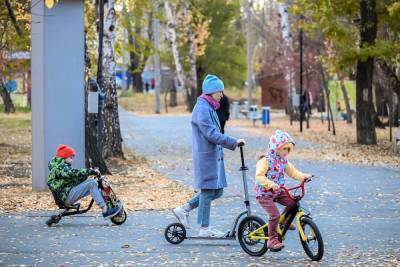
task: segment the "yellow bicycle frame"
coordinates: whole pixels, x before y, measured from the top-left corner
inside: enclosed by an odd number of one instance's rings
[[[254,241],[257,240],[269,240],[268,236],[264,236],[264,229],[268,227],[268,223],[265,224],[259,228],[249,233],[248,236],[249,239]],[[299,231],[302,241],[307,241],[307,238],[301,225],[301,219],[304,215],[304,212],[303,212],[300,207],[298,211],[296,214],[296,220],[297,228]],[[281,215],[278,222],[277,231],[278,235],[280,236],[283,241],[285,237],[285,235],[284,237],[281,228],[278,226],[286,221],[287,212],[285,212],[281,214]]]

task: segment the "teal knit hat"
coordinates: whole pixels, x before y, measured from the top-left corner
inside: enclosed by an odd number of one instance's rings
[[[208,74],[205,78],[202,84],[202,92],[205,94],[211,94],[216,92],[220,92],[224,90],[224,85],[221,79],[220,79],[215,75]]]

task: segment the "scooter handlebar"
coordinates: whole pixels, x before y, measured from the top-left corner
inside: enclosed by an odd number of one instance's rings
[[[244,144],[241,145],[239,144],[241,158],[242,168],[243,168],[245,167],[244,156],[243,148]]]

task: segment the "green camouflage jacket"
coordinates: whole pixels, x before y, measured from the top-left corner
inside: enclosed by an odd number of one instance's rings
[[[70,164],[66,163],[63,158],[55,157],[50,161],[48,165],[50,172],[47,183],[50,188],[55,191],[61,200],[64,201],[66,200],[69,193],[72,188],[78,185],[87,179],[89,172],[89,170],[85,168],[79,169],[73,169]]]

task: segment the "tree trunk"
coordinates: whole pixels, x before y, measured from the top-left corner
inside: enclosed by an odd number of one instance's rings
[[[143,92],[143,83],[141,75],[141,71],[139,71],[140,64],[139,45],[139,44],[134,36],[131,31],[131,29],[128,29],[128,41],[129,45],[134,47],[134,51],[131,50],[129,53],[130,60],[129,69],[130,78],[130,82],[133,86],[134,90],[137,92]],[[135,24],[135,36],[140,36],[141,27]]]
[[[158,114],[161,112],[160,92],[161,86],[161,68],[159,50],[159,21],[157,17],[158,16],[153,16],[153,23],[152,23],[154,35],[154,47],[155,51],[154,56],[154,65],[155,87],[155,113]],[[158,6],[156,2],[155,1],[155,9],[156,11]]]
[[[177,91],[176,87],[172,87],[169,92],[169,106],[172,107],[176,107],[177,105]]]
[[[329,121],[333,122],[332,123],[333,135],[336,135],[335,125],[334,122],[332,110],[330,103],[329,96],[329,90],[327,82],[322,64],[320,64],[320,73],[325,90],[326,95],[327,97],[328,115],[328,127],[330,127],[330,125]]]
[[[324,90],[320,80],[319,81],[319,106],[318,108],[321,115],[321,123],[324,123],[323,113],[325,110],[325,105]]]
[[[177,43],[176,30],[176,25],[172,12],[169,2],[170,1],[164,1],[164,4],[167,22],[167,35],[170,42],[172,48],[172,52],[176,69],[176,73],[179,84],[184,88],[186,95],[186,99],[188,99],[190,94],[188,89],[185,83],[186,79],[183,68],[181,64],[179,56],[179,52]],[[190,103],[186,103],[189,108]]]
[[[380,83],[374,80],[373,84],[374,84],[373,88],[375,93],[375,104],[377,112],[375,114],[375,127],[380,128],[385,128],[385,123],[384,123],[380,120],[380,116],[383,117],[389,114],[388,113],[388,112],[386,104],[388,102],[384,92],[385,90],[384,86]]]
[[[104,119],[104,139],[103,154],[105,158],[110,157],[116,157],[123,158],[122,143],[118,112],[118,104],[116,87],[115,72],[114,44],[115,44],[116,29],[115,25],[116,21],[116,16],[114,6],[114,0],[109,0],[105,6],[104,36],[103,51],[103,88],[105,95],[105,105],[103,109]]]
[[[10,113],[14,113],[15,112],[15,108],[13,103],[9,92],[7,91],[6,86],[2,78],[0,78],[0,94],[2,98],[4,105],[4,112],[8,114]]]
[[[95,167],[99,168],[100,172],[104,174],[111,174],[105,162],[99,149],[98,142],[98,114],[89,114],[88,109],[88,99],[89,91],[98,92],[98,85],[96,81],[89,78],[91,65],[90,56],[89,58],[87,43],[87,31],[85,30],[84,48],[85,50],[85,106],[85,155],[86,167]]]
[[[252,40],[253,36],[252,31],[252,13],[250,9],[250,4],[251,6],[250,0],[244,0],[244,11],[246,18],[246,42],[247,50],[246,48],[247,68],[247,100],[248,106],[245,108],[248,110],[252,104],[252,100],[253,80],[253,66],[252,57],[253,47]]]
[[[391,143],[392,141],[392,136],[393,114],[393,96],[394,98],[392,87],[390,91],[390,97],[391,95],[389,102],[389,139]]]
[[[192,111],[194,107],[196,100],[197,94],[196,96],[197,81],[196,58],[195,35],[192,26],[192,14],[191,10],[190,1],[185,1],[184,8],[184,16],[187,20],[186,23],[186,27],[188,38],[189,55],[190,69],[190,73],[188,83],[188,87],[190,88],[190,92],[187,99],[188,105],[188,111]]]
[[[352,122],[352,114],[351,110],[350,101],[347,90],[344,83],[344,79],[342,75],[339,76],[340,84],[340,85],[345,102],[347,117],[347,123],[351,124]]]
[[[9,17],[12,22],[13,25],[19,37],[22,37],[23,34],[21,28],[19,27],[17,19],[14,12],[11,4],[9,0],[5,0],[5,4],[7,8],[8,14]]]
[[[197,64],[196,72],[197,74],[197,88],[196,97],[200,96],[202,93],[202,84],[203,80],[205,77],[206,76],[205,67],[200,63],[201,64]]]
[[[98,143],[98,137],[97,133],[98,125],[98,114],[88,114],[88,95],[90,91],[94,92],[98,91],[97,84],[94,80],[89,80],[85,86],[85,112],[86,116],[85,125],[85,145],[86,167],[95,167],[99,168],[100,172],[103,174],[111,174],[102,156],[102,154],[99,150]]]
[[[396,74],[395,70],[392,69],[387,62],[380,60],[379,59],[378,64],[379,66],[382,71],[382,74],[386,76],[386,78],[389,82],[389,86],[393,89],[393,92],[397,94],[400,98],[400,80],[398,76]]]
[[[306,92],[305,90],[306,98],[306,116],[306,128],[309,129],[310,127],[310,122],[309,122],[311,114],[311,104],[310,91],[309,93],[310,87],[310,74],[308,69],[307,69],[305,74],[306,78]]]
[[[141,51],[141,61],[140,74],[139,72],[141,82],[143,87],[143,82],[142,75],[148,59],[153,54],[152,51],[152,47],[146,45],[144,49],[142,46]],[[147,26],[147,32],[146,30],[147,35],[147,39],[149,42],[149,43],[153,40],[154,36],[153,27],[152,28],[153,23],[153,19],[155,16],[151,11],[148,15]]]
[[[398,107],[397,101],[392,101],[400,99],[400,80],[396,73],[396,71],[391,67],[390,67],[388,63],[382,60],[378,61],[377,69],[379,70],[378,75],[379,79],[377,79],[380,83],[382,80],[382,75],[384,78],[385,82],[386,83],[381,86],[384,86],[386,91],[388,88],[390,92],[388,97],[387,100],[388,103],[392,103],[391,106],[392,111],[391,122],[392,126],[397,127],[398,127],[398,112],[396,112],[396,111]]]
[[[328,127],[328,131],[332,130],[331,129],[331,124],[330,111],[328,107],[327,111],[327,115]],[[326,93],[325,94],[326,96]]]
[[[32,91],[31,73],[31,72],[32,71],[28,71],[26,82],[27,93],[27,97],[28,107],[31,108]]]
[[[375,112],[373,103],[372,88],[372,83],[374,64],[374,58],[370,57],[366,61],[358,60],[357,64],[356,85],[356,99],[357,121],[357,143],[370,145],[371,144],[376,144],[375,117]],[[360,47],[373,44],[375,40],[377,31],[377,17],[375,9],[376,4],[376,0],[360,0],[360,13],[361,17],[360,34]]]
[[[284,42],[284,46],[283,51],[285,57],[290,61],[288,58],[292,56],[293,46],[293,41],[291,35],[291,27],[289,19],[288,10],[288,6],[286,2],[278,3],[278,7],[280,18],[280,22],[282,38]],[[291,64],[285,64],[285,79],[288,95],[288,111],[290,115],[291,124],[292,124],[294,111],[293,102],[293,92],[292,87],[295,83]]]

